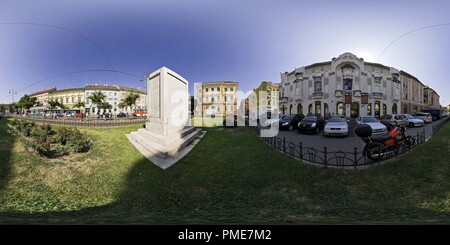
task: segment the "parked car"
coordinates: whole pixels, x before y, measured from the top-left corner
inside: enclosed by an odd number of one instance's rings
[[[409,126],[410,127],[415,127],[413,126],[419,127],[424,126],[425,123],[424,120],[416,118],[409,114],[403,114],[406,118],[405,125]]]
[[[281,130],[286,129],[290,131],[291,131],[297,128],[299,123],[304,117],[304,115],[300,114],[288,114],[279,119],[279,129]]]
[[[66,112],[65,115],[65,117],[74,117],[74,113],[68,112]]]
[[[388,130],[394,129],[393,128],[401,125],[405,125],[406,118],[404,115],[398,114],[386,114],[380,118],[380,122],[386,126]]]
[[[431,123],[433,121],[432,117],[430,113],[422,112],[418,112],[411,115],[414,116],[416,118],[424,120],[425,123]]]
[[[126,117],[127,115],[125,113],[121,112],[118,114],[117,113],[117,117],[122,118],[122,117]]]
[[[362,124],[368,124],[372,129],[372,135],[375,136],[387,135],[388,131],[387,132],[387,127],[379,121],[379,120],[372,116],[359,116],[361,117],[357,117],[356,120],[357,125]]]
[[[314,115],[316,116],[306,116],[298,125],[298,131],[299,133],[306,132],[310,132],[318,134],[320,131],[320,130],[324,128],[324,119],[323,117],[319,115]]]
[[[264,121],[263,126],[268,127],[275,123],[276,122],[277,122],[283,117],[285,116],[283,115],[279,115],[279,117],[277,118],[273,118],[265,120],[265,123]]]
[[[324,128],[324,135],[327,136],[348,136],[349,132],[348,127],[349,129],[349,124],[348,126],[349,121],[343,116],[334,116],[327,120],[325,125]]]
[[[424,109],[426,110],[422,110],[421,112],[428,113],[432,116],[432,120],[435,121],[440,119],[441,117],[441,110],[439,109]]]
[[[141,111],[137,111],[139,112],[133,112],[132,115],[135,116],[139,117],[143,117],[147,116],[147,112]]]
[[[86,115],[83,113],[77,113],[73,115],[75,116],[73,117],[78,118],[84,118]]]

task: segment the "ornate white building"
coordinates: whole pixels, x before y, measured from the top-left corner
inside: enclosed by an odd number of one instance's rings
[[[290,72],[281,73],[281,83],[280,114],[320,114],[326,117],[333,115],[343,115],[349,118],[354,118],[364,115],[368,115],[380,117],[386,114],[392,114],[401,113],[401,105],[399,71],[394,68],[385,66],[381,64],[367,62],[351,53],[344,53],[338,57],[326,62],[318,63],[298,68]]]

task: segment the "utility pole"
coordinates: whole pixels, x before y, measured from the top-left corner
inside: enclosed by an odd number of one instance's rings
[[[9,90],[10,95],[11,93],[12,99],[12,103],[14,103],[14,94],[17,94],[17,91],[13,89],[11,90]]]

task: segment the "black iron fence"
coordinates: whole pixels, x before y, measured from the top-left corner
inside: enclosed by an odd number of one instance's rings
[[[147,119],[143,118],[126,118],[108,119],[86,118],[81,119],[79,118],[38,118],[29,116],[25,117],[17,115],[11,115],[11,117],[19,119],[23,119],[41,123],[48,124],[68,126],[83,127],[114,127],[119,126],[140,125],[144,125]]]
[[[363,149],[353,148],[353,151],[328,151],[327,147],[323,147],[322,149],[317,149],[310,147],[305,147],[301,141],[297,143],[286,141],[286,137],[260,137],[265,142],[283,153],[298,159],[302,162],[310,163],[320,165],[324,167],[342,167],[359,168],[371,165],[376,163],[380,163],[412,150],[412,149],[425,142],[425,128],[421,131],[412,136],[412,144],[408,145],[399,144],[395,151],[387,153],[375,160],[370,159],[367,155],[364,154]],[[250,127],[250,129],[260,136],[260,127]],[[380,148],[378,152],[383,152]]]
[[[448,117],[445,117],[433,123],[432,128],[432,135],[433,135],[438,131],[450,120],[450,116],[446,116]]]

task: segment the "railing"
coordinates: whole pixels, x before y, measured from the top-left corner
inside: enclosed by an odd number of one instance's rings
[[[442,118],[438,121],[433,124],[432,127],[432,135],[433,135],[438,131],[450,120],[450,116],[449,116]]]
[[[26,116],[28,117],[16,115],[10,115],[14,118],[28,120],[41,123],[48,124],[68,126],[83,127],[112,127],[145,124],[146,120],[145,118],[129,118],[107,119],[85,118],[84,119],[76,118],[59,118],[55,119],[45,118],[47,119]]]
[[[421,132],[417,132],[417,135],[412,136],[414,144],[407,146],[399,146],[396,153],[390,153],[375,160],[368,159],[368,156],[364,156],[363,151],[358,151],[358,147],[354,147],[352,152],[344,151],[328,151],[327,146],[320,150],[310,147],[305,147],[301,141],[297,143],[287,142],[285,137],[260,137],[265,142],[283,153],[298,159],[302,162],[309,163],[325,167],[340,167],[357,169],[384,162],[386,160],[390,159],[407,152],[411,151],[412,149],[425,142],[425,128]],[[260,127],[251,127],[249,128],[259,136],[260,134]],[[381,149],[379,149],[380,153]]]

